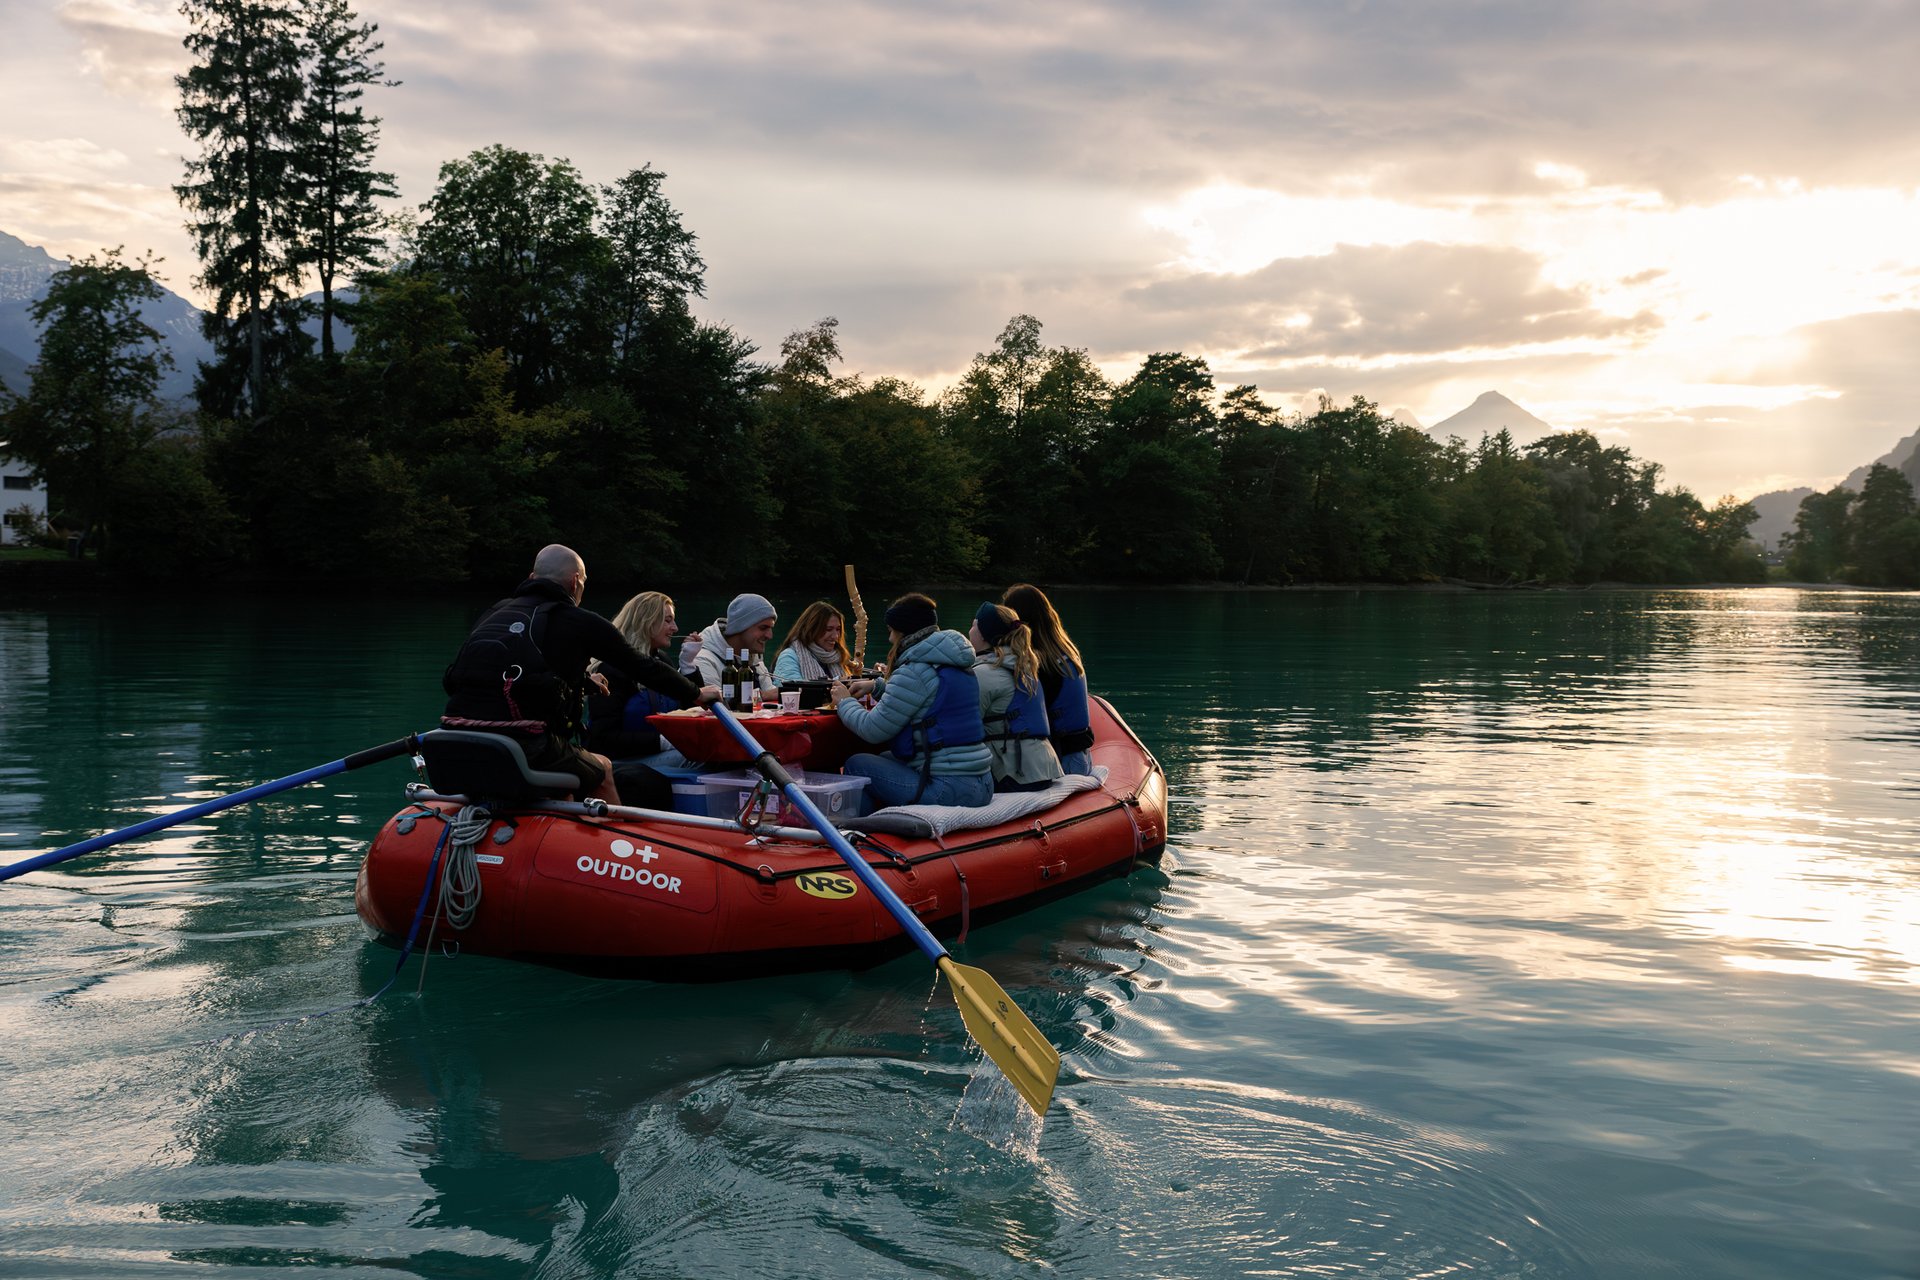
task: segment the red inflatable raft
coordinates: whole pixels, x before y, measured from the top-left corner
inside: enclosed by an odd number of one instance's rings
[[[786,827],[745,828],[727,820],[617,807],[596,815],[590,805],[545,800],[491,806],[479,840],[469,825],[464,868],[442,845],[464,799],[414,787],[415,802],[388,822],[373,841],[357,878],[356,905],[360,917],[390,942],[414,932],[469,953],[516,958],[588,971],[694,978],[870,963],[911,947],[897,924],[814,831]],[[989,918],[1021,910],[1100,877],[1118,875],[1161,852],[1166,832],[1166,783],[1161,766],[1109,705],[1094,698],[1092,762],[1107,769],[1105,783],[1017,821],[929,838],[882,816],[845,824],[856,849],[934,932],[951,936]],[[452,860],[455,884],[477,882],[478,905],[460,928],[460,897],[425,892],[438,849],[440,882]]]

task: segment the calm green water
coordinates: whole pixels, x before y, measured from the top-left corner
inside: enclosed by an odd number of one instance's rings
[[[326,1268],[341,1276],[1118,1276],[1913,1277],[1920,1274],[1920,597],[1754,591],[1522,595],[1086,593],[1060,597],[1096,680],[1168,765],[1175,801],[1165,863],[975,934],[959,956],[996,974],[1064,1054],[1061,1088],[1033,1152],[1000,1148],[955,1121],[977,1058],[925,962],[705,987],[595,981],[495,960],[440,956],[368,1009],[274,1026],[377,990],[395,962],[354,919],[350,888],[365,840],[400,803],[401,763],[350,774],[137,845],[0,885],[0,1274],[83,1277]],[[220,600],[191,614],[152,603],[0,604],[0,852],[7,860],[299,769],[432,723],[438,671],[481,602]]]

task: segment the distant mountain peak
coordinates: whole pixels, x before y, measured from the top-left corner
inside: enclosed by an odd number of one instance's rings
[[[29,301],[39,296],[48,278],[66,265],[43,250],[0,230],[0,302],[14,302]]]
[[[38,359],[40,332],[30,315],[30,306],[46,294],[51,276],[69,264],[11,234],[0,230],[0,383],[19,393],[27,389],[27,369]],[[141,317],[163,333],[166,348],[175,358],[174,368],[163,376],[159,393],[166,399],[182,399],[191,394],[198,363],[212,358],[212,348],[201,332],[199,312],[190,302],[168,290],[159,298],[141,304]]]
[[[1513,435],[1518,443],[1523,444],[1553,432],[1554,428],[1498,391],[1490,390],[1481,394],[1466,408],[1426,428],[1432,436],[1443,437],[1457,435],[1468,441],[1477,441],[1481,436],[1505,429]]]
[[[24,240],[0,230],[0,265],[43,265],[50,269],[57,269],[64,265],[60,260],[53,258],[43,247],[27,244]]]

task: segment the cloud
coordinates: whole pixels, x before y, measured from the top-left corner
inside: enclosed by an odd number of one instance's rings
[[[55,138],[45,139],[12,138],[0,140],[0,173],[31,175],[56,181],[75,182],[95,181],[127,173],[130,158],[117,148],[102,146],[86,138]]]
[[[1334,191],[1362,176],[1380,193],[1513,194],[1550,188],[1539,160],[1585,170],[1593,183],[1643,186],[1685,199],[1724,191],[1744,174],[1793,174],[1810,183],[1878,179],[1886,154],[1911,155],[1920,139],[1912,77],[1920,33],[1899,5],[1818,7],[1642,3],[1432,5],[1421,0],[1346,5],[1254,3],[1064,3],[1037,8],[1010,0],[909,8],[868,2],[805,6],[672,0],[626,10],[568,0],[541,5],[415,3],[382,19],[409,72],[458,83],[482,66],[491,92],[474,103],[478,125],[508,121],[516,105],[539,100],[542,116],[568,134],[595,120],[709,149],[797,148],[816,157],[916,170],[952,167],[1178,190],[1227,172],[1241,182],[1297,191]]]
[[[1366,358],[1378,364],[1392,357],[1571,342],[1597,343],[1640,336],[1660,327],[1652,315],[1616,316],[1595,309],[1585,289],[1544,284],[1539,259],[1520,251],[1487,246],[1414,244],[1402,246],[1342,247],[1327,256],[1282,260],[1243,276],[1198,276],[1146,285],[1130,292],[1128,304],[1164,323],[1172,320],[1197,346],[1243,348],[1249,361]]]
[[[181,42],[188,28],[176,5],[132,0],[62,0],[57,9],[58,20],[79,39],[84,65],[112,92],[171,107],[176,97],[174,77],[186,70],[187,60]]]

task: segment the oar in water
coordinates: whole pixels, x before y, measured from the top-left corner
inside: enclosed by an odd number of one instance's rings
[[[0,882],[53,864],[91,853],[150,833],[336,774],[417,751],[420,741],[414,734],[399,740],[353,753],[339,760],[188,807],[0,868]]]
[[[710,707],[751,759],[753,768],[782,791],[789,802],[799,810],[947,979],[969,1032],[1037,1114],[1045,1115],[1060,1067],[1060,1055],[994,979],[982,969],[957,964],[944,947],[808,798],[773,754],[761,746],[722,703]]]

